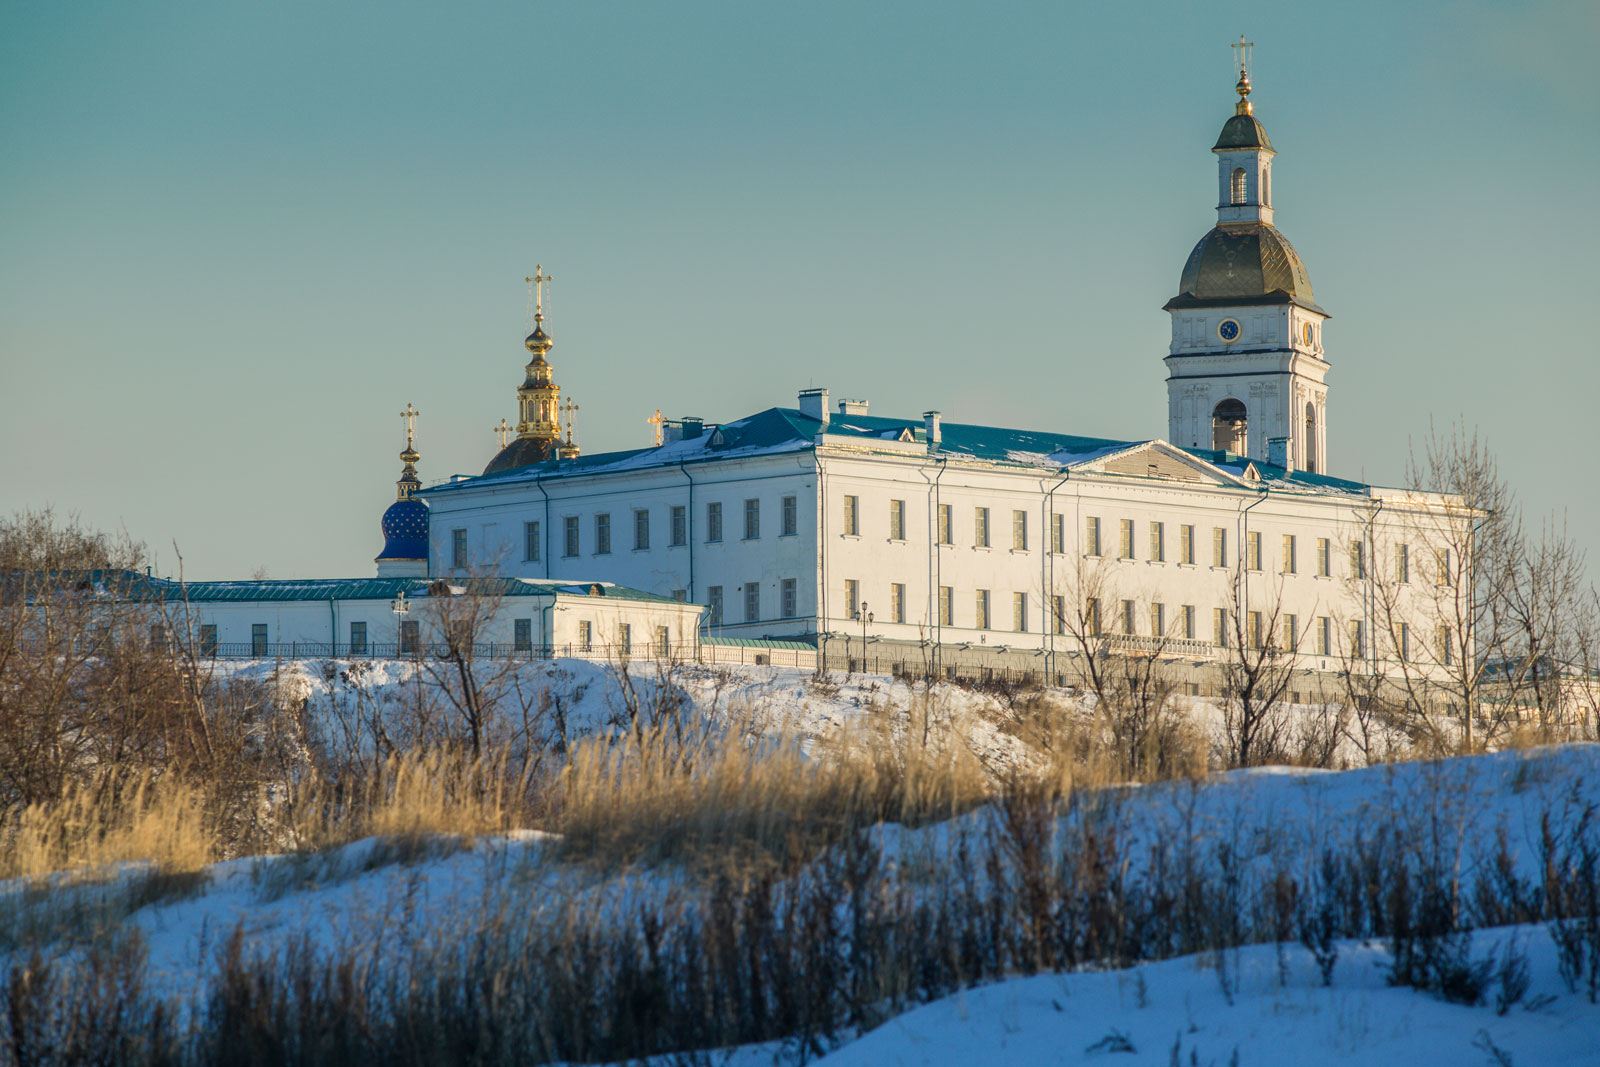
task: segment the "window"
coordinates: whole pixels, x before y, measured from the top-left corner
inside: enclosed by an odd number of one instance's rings
[[[634,550],[644,550],[650,548],[650,534],[649,511],[645,509],[635,509],[633,513],[634,523]]]
[[[1350,650],[1352,655],[1358,657],[1366,655],[1365,622],[1360,620],[1353,620],[1350,624]]]
[[[797,534],[798,525],[797,512],[797,496],[790,495],[782,498],[781,513],[781,531],[780,536],[793,536]]]
[[[532,652],[532,618],[518,618],[513,620],[513,641],[514,651],[521,652]]]
[[[1024,592],[1014,592],[1013,597],[1013,624],[1012,629],[1017,632],[1028,632],[1028,595]]]
[[[1165,605],[1159,602],[1150,604],[1150,631],[1152,636],[1158,638],[1165,636],[1166,630]]]
[[[539,521],[524,522],[524,561],[538,562],[541,558],[541,530]]]
[[[720,542],[723,538],[723,511],[721,502],[711,502],[707,504],[706,525],[706,542]]]
[[[467,567],[467,531],[463,528],[457,528],[451,530],[451,543],[452,567],[460,569]]]
[[[1196,609],[1194,605],[1182,605],[1182,637],[1187,640],[1194,640],[1196,636]]]
[[[1084,550],[1086,556],[1097,557],[1102,556],[1101,535],[1101,526],[1099,517],[1086,517],[1085,525]]]
[[[399,650],[402,655],[413,655],[420,652],[420,623],[415,620],[402,620],[399,625]]]
[[[748,540],[760,538],[760,514],[759,507],[760,503],[758,499],[746,499],[744,503],[744,539]]]
[[[944,626],[953,626],[953,587],[942,585],[939,589],[938,600],[939,625]]]
[[[201,624],[200,629],[200,655],[205,656],[215,656],[217,649],[217,626],[213,624]]]
[[[164,626],[160,624],[149,625],[149,645],[151,650],[158,652],[166,651],[168,647]]]
[[[353,656],[367,654],[367,623],[363,621],[351,621],[349,628],[349,653]]]
[[[1287,534],[1282,536],[1282,569],[1284,573],[1289,574],[1297,573],[1296,544],[1296,536]]]
[[[672,506],[670,513],[671,529],[671,546],[685,546],[687,542],[687,507],[682,505]]]
[[[579,621],[578,626],[578,638],[579,650],[585,652],[593,651],[593,636],[592,623],[588,621]]]
[[[1193,565],[1195,561],[1195,527],[1191,525],[1180,525],[1180,562],[1184,564]]]
[[[1013,549],[1025,551],[1028,547],[1027,511],[1022,510],[1013,510]]]
[[[1317,624],[1316,651],[1319,656],[1327,656],[1332,654],[1332,620],[1328,617],[1318,617]]]
[[[1228,567],[1227,556],[1227,528],[1215,527],[1213,533],[1213,567]]]
[[[1218,403],[1214,409],[1212,418],[1213,438],[1211,447],[1216,450],[1242,455],[1247,452],[1247,433],[1248,419],[1246,406],[1235,398],[1227,398]],[[1239,332],[1237,323],[1233,323],[1233,336],[1226,339],[1230,341],[1237,339]]]
[[[744,622],[756,622],[760,620],[760,582],[752,581],[744,584]]]
[[[723,587],[719,585],[709,586],[707,591],[708,601],[708,624],[719,625],[723,623]]]
[[[990,590],[977,590],[975,594],[976,626],[980,629],[990,629]]]
[[[563,556],[572,557],[579,555],[579,518],[575,516],[565,516],[564,521],[564,535]]]
[[[1398,625],[1396,635],[1396,648],[1399,659],[1403,662],[1411,662],[1410,635],[1410,628],[1408,623],[1403,622]]]
[[[1262,534],[1258,531],[1252,531],[1247,534],[1247,566],[1249,570],[1258,571],[1262,570]]]
[[[1164,522],[1151,522],[1149,528],[1150,556],[1151,561],[1165,562],[1165,549]]]
[[[1441,626],[1438,630],[1437,642],[1438,660],[1443,666],[1452,666],[1454,661],[1452,634],[1448,626]]]
[[[1232,172],[1231,176],[1230,201],[1231,205],[1243,205],[1247,203],[1247,171],[1242,167],[1237,167]]]
[[[1360,579],[1366,579],[1365,556],[1362,543],[1359,539],[1349,542],[1350,571],[1353,578]]]
[[[953,543],[952,521],[952,505],[940,504],[937,508],[937,535],[939,544],[948,545]]]
[[[1331,577],[1331,541],[1327,538],[1317,538],[1317,574],[1321,577]]]
[[[1226,608],[1215,608],[1214,613],[1214,645],[1225,646],[1229,645],[1228,622],[1228,613]]]
[[[903,500],[890,500],[889,505],[889,539],[894,540],[905,540],[905,505]]]
[[[900,623],[906,622],[906,586],[902,583],[892,583],[890,587],[891,609],[891,618],[893,622]]]
[[[1451,568],[1451,551],[1447,548],[1435,550],[1435,584],[1441,587],[1446,587],[1452,585]]]
[[[1137,633],[1136,624],[1136,605],[1134,600],[1126,599],[1121,602],[1121,621],[1122,633],[1130,636]]]
[[[659,626],[655,628],[654,653],[658,658],[667,659],[670,655],[670,631],[668,626]]]
[[[847,612],[847,617],[852,619],[857,618],[860,610],[859,581],[855,579],[845,579],[845,601]]]
[[[990,548],[990,515],[989,508],[975,508],[974,525],[974,546],[979,547]]]
[[[611,550],[611,530],[609,513],[596,513],[595,518],[595,554],[609,554]]]
[[[1409,583],[1409,546],[1405,544],[1395,546],[1395,576],[1397,581],[1401,583]]]
[[[625,656],[631,653],[631,624],[619,624],[618,628],[617,651],[619,655]]]
[[[268,651],[268,625],[264,623],[256,623],[252,625],[251,642],[252,656],[265,656]]]
[[[797,578],[786,578],[781,580],[780,588],[781,592],[781,614],[783,618],[793,618],[797,616]]]
[[[1053,602],[1054,630],[1056,634],[1066,634],[1066,610],[1065,597],[1057,595],[1052,598]]]
[[[1130,560],[1134,558],[1134,522],[1130,519],[1122,519],[1120,524],[1119,558]]]
[[[1064,551],[1065,529],[1065,516],[1060,514],[1052,515],[1051,538],[1050,552],[1059,554]]]
[[[843,500],[843,534],[850,536],[859,536],[859,497],[852,495],[846,495]]]
[[[1298,617],[1293,614],[1285,614],[1282,618],[1282,647],[1285,652],[1293,653],[1298,650]]]
[[[1263,632],[1263,617],[1261,611],[1249,611],[1248,616],[1248,635],[1250,646],[1255,649],[1263,648],[1263,641],[1265,636]]]
[[[1088,634],[1096,636],[1100,635],[1102,631],[1101,624],[1101,618],[1100,603],[1098,598],[1087,598],[1085,605],[1085,624]]]

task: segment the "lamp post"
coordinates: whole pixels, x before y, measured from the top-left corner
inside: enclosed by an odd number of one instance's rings
[[[409,607],[404,590],[400,590],[395,598],[391,603],[391,610],[397,620],[397,654],[405,654],[402,619],[409,614]]]
[[[862,601],[857,613],[862,625],[862,650],[861,673],[866,673],[866,660],[867,628],[873,619],[873,615],[869,610],[866,602]]]

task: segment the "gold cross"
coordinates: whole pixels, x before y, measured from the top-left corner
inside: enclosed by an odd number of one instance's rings
[[[493,432],[497,435],[499,445],[502,449],[506,447],[507,441],[512,428],[503,416],[499,424],[491,428]]]
[[[644,421],[653,426],[654,441],[654,445],[659,447],[663,442],[662,426],[666,420],[663,417],[659,408],[657,408],[653,416]]]
[[[567,425],[566,434],[568,443],[572,443],[575,426],[575,414],[581,408],[569,397],[562,406],[562,411]]]
[[[542,311],[543,291],[544,283],[553,280],[551,276],[543,274],[542,265],[536,265],[536,271],[534,276],[525,277],[525,281],[530,285],[530,293],[534,302],[534,323],[542,323],[543,317]]]
[[[1251,52],[1254,43],[1246,41],[1245,35],[1241,34],[1238,42],[1229,46],[1234,50],[1234,69],[1241,74],[1247,74],[1251,59]]]
[[[420,411],[417,410],[408,402],[406,410],[399,414],[406,421],[406,427],[407,447],[410,448],[414,441],[414,425],[416,418],[420,415]]]

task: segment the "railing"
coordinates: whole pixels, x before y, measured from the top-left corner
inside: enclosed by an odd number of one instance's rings
[[[302,641],[272,643],[220,642],[210,646],[197,642],[196,651],[202,658],[283,660],[292,659],[452,659],[456,655],[449,644],[441,642],[369,642],[357,646],[341,643]],[[586,646],[575,643],[552,646],[523,645],[495,642],[462,646],[460,652],[463,658],[486,660],[528,660],[558,658],[583,658],[609,661],[624,658],[638,660],[681,659],[693,651],[693,646],[671,645],[664,648],[653,642],[636,642],[628,646],[594,643]]]

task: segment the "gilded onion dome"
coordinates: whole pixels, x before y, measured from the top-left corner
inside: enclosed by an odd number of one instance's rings
[[[530,355],[523,382],[517,391],[518,405],[517,437],[502,447],[483,470],[486,475],[558,458],[561,442],[560,409],[560,391],[553,379],[553,370],[546,357],[555,344],[543,328],[543,283],[550,278],[542,273],[542,265],[528,281],[537,285],[533,331],[525,338],[524,345]]]

